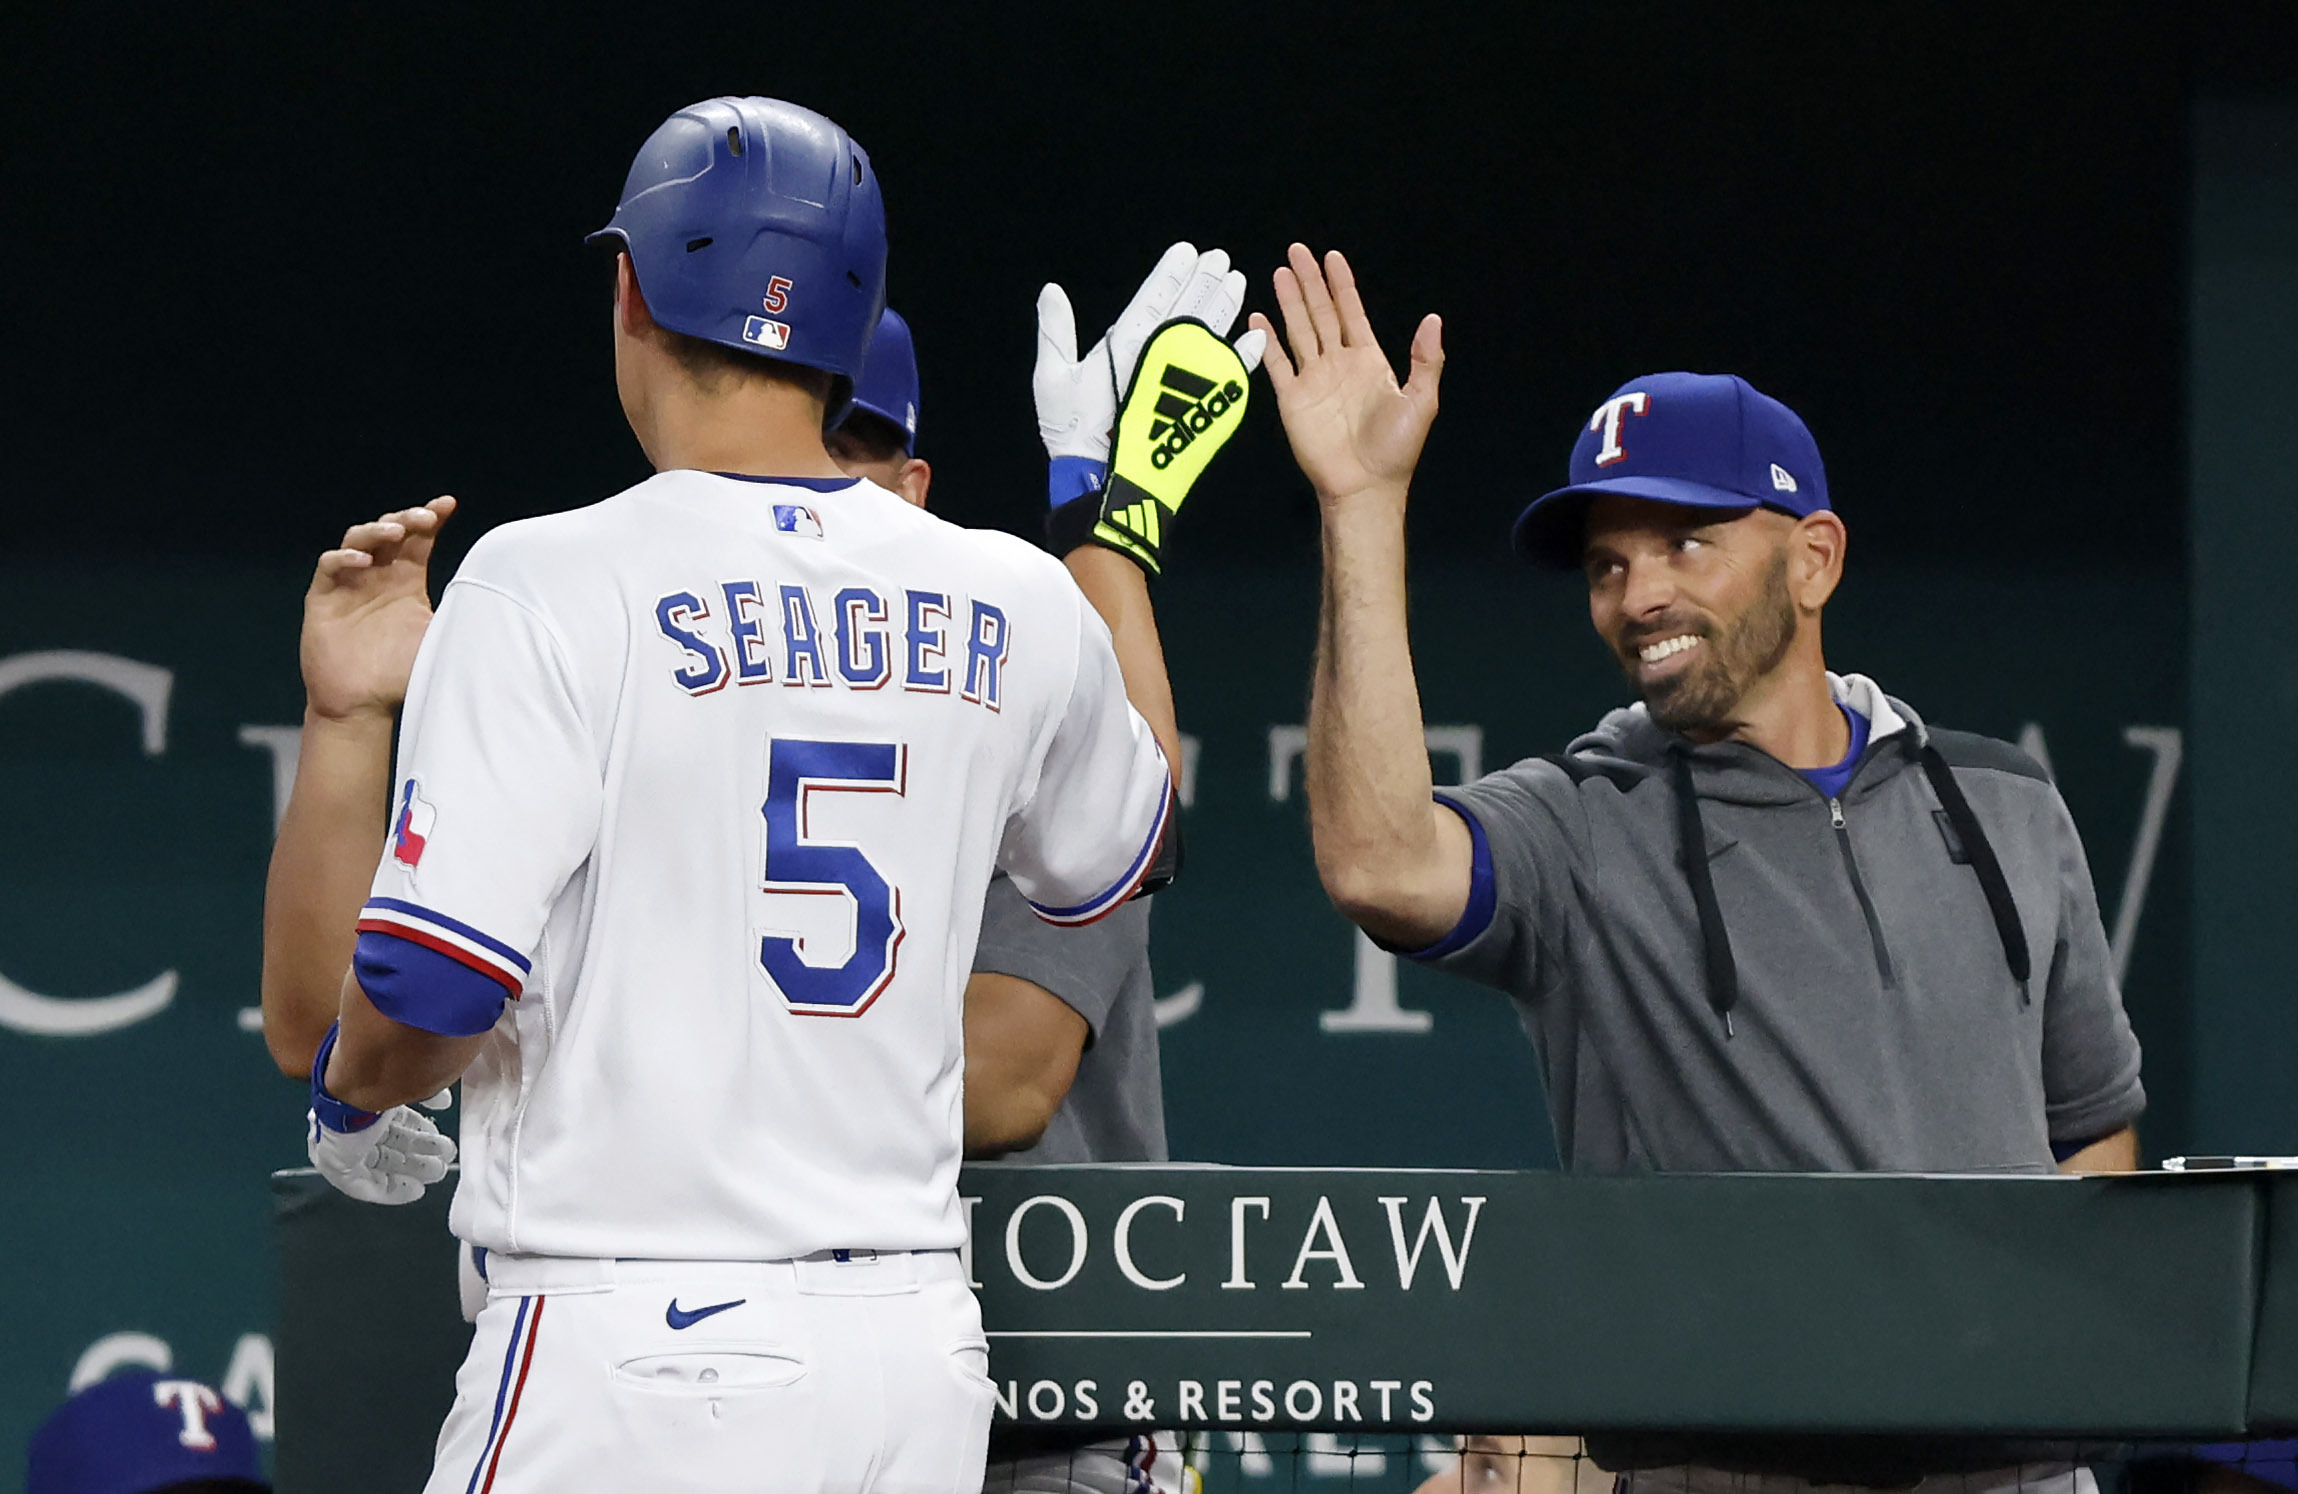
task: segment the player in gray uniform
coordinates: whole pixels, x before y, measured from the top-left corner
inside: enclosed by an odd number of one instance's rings
[[[1025,1163],[1166,1161],[1167,1152],[1149,947],[1152,898],[1127,904],[1093,926],[1058,928],[1037,917],[1007,879],[999,875],[989,888],[966,1001],[967,1154]],[[1167,316],[1194,316],[1217,331],[1227,327],[1241,304],[1242,282],[1218,250],[1201,255],[1184,243],[1169,250],[1117,325],[1083,358],[1076,357],[1072,317],[1061,289],[1048,285],[1040,300],[1039,415],[1051,462],[1052,499],[1072,522],[1049,524],[1049,534],[1075,539],[1077,518],[1103,507],[1119,396],[1164,304]],[[1161,1435],[1110,1438],[993,1426],[986,1489],[991,1494],[1138,1494],[1187,1482],[1176,1439]],[[909,329],[893,322],[873,342],[851,413],[829,444],[841,466],[925,504],[932,474],[916,453],[918,395]],[[1103,546],[1071,562],[1155,565],[1130,547]],[[1127,669],[1153,671],[1162,696],[1163,660],[1152,651],[1124,658]],[[1257,346],[1239,349],[1250,363]]]
[[[1093,925],[1062,929],[1039,918],[1001,872],[990,885],[966,1003],[967,1092],[966,1137],[968,1156],[1028,1162],[1147,1161],[1166,1157],[1148,952],[1149,898],[1128,904]],[[906,322],[889,309],[869,349],[850,411],[826,444],[841,467],[925,507],[933,470],[917,453],[920,395],[913,336]],[[1227,278],[1224,258],[1206,265],[1209,280]]]
[[[968,1074],[995,1049],[976,1046],[976,995],[1019,985],[1060,1000],[1088,1035],[1070,1084],[1035,1144],[1004,1154],[1006,1160],[1029,1163],[1148,1162],[1168,1159],[1148,944],[1152,899],[1136,900],[1095,925],[1065,930],[1040,921],[1002,875],[991,883],[968,991]],[[1109,1439],[993,1424],[984,1494],[1138,1494],[1186,1487],[1177,1438],[1164,1434]],[[969,1140],[976,1119],[969,1105]]]
[[[966,1001],[967,1153],[1025,1163],[1164,1161],[1167,1157],[1149,945],[1150,899],[1127,904],[1094,925],[1062,929],[1040,919],[1002,875],[989,888]],[[1201,255],[1184,243],[1170,249],[1116,327],[1082,359],[1076,357],[1066,297],[1051,285],[1041,297],[1039,417],[1053,464],[1054,501],[1073,521],[1048,532],[1076,536],[1078,518],[1101,509],[1109,482],[1109,432],[1141,346],[1157,328],[1156,305],[1224,331],[1239,309],[1243,285],[1218,250]],[[986,1487],[993,1494],[1134,1494],[1186,1486],[1176,1438],[1152,1435],[1106,1439],[1017,1428],[993,1428]],[[856,407],[829,444],[842,466],[924,505],[931,471],[916,455],[918,393],[909,330],[898,322],[882,328],[856,389]],[[1104,545],[1071,563],[1156,566],[1132,547]],[[1149,649],[1124,658],[1125,667],[1155,675],[1154,695],[1165,696],[1162,657]]]
[[[1025,982],[1058,998],[1085,1027],[1085,1039],[1072,1082],[1034,1143],[1000,1154],[985,1149],[980,1153],[1023,1163],[1158,1162],[1168,1160],[1149,948],[1152,899],[1136,900],[1096,924],[1076,929],[1057,928],[1039,920],[1002,876],[991,883],[973,966],[977,983],[984,977]]]
[[[965,1124],[968,1156],[1028,1163],[1163,1161],[1167,1156],[1148,943],[1151,898],[1128,903],[1095,924],[1070,929],[1046,924],[1001,873],[990,883],[966,1001],[967,1090]],[[891,311],[869,351],[852,412],[828,440],[840,465],[923,506],[928,500],[932,470],[916,453],[919,396],[911,333]],[[1120,1494],[1181,1482],[1180,1466],[1172,1440],[1148,1437],[1108,1439],[993,1426],[986,1489],[990,1491],[1105,1491]]]

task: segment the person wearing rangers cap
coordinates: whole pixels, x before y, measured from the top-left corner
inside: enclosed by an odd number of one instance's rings
[[[81,1390],[49,1416],[34,1433],[27,1450],[25,1494],[224,1494],[269,1491],[247,1415],[206,1383],[148,1370],[119,1373]]]
[[[1821,614],[1843,577],[1847,540],[1815,442],[1793,411],[1736,377],[1675,372],[1629,380],[1580,420],[1566,485],[1531,503],[1514,530],[1519,554],[1584,576],[1592,624],[1637,698],[1556,754],[1528,759],[1459,788],[1433,789],[1407,631],[1404,523],[1408,485],[1436,411],[1442,324],[1424,319],[1401,387],[1371,330],[1346,260],[1294,245],[1274,280],[1290,355],[1272,338],[1266,360],[1293,453],[1319,499],[1326,575],[1306,760],[1317,871],[1337,907],[1385,947],[1512,995],[1540,1057],[1559,1158],[1572,1172],[1861,1171],[2037,1173],[2135,1167],[2141,1060],[2119,993],[2086,859],[2071,816],[2044,769],[2010,743],[1935,728],[1869,678],[1827,669]],[[1787,1467],[1741,1448],[1647,1442],[1636,1459],[1671,1465],[1623,1480],[1699,1490],[1720,1465],[1831,1481],[1843,1467]],[[1863,1468],[1850,1481],[1894,1483],[1930,1469]],[[1969,1486],[2012,1482],[2022,1471],[1995,1467]]]

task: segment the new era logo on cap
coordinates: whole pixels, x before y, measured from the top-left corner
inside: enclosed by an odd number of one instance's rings
[[[1802,517],[1829,507],[1825,476],[1815,441],[1794,411],[1735,376],[1669,372],[1633,379],[1596,406],[1579,432],[1570,460],[1568,485],[1540,497],[1520,515],[1513,534],[1520,555],[1567,568],[1578,564],[1582,524],[1588,504],[1607,495],[1695,508],[1744,511],[1761,506]]]

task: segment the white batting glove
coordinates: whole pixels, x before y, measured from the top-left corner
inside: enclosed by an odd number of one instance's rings
[[[411,1107],[398,1106],[381,1113],[374,1122],[356,1131],[337,1131],[321,1123],[315,1112],[307,1112],[307,1152],[314,1167],[336,1189],[361,1202],[396,1205],[414,1202],[431,1185],[442,1180],[457,1151],[454,1141],[441,1133],[431,1119]],[[424,1103],[438,1109],[446,1094]]]
[[[1247,277],[1231,269],[1228,254],[1215,248],[1201,253],[1184,241],[1170,246],[1110,329],[1081,359],[1078,354],[1074,311],[1062,286],[1048,282],[1038,297],[1038,347],[1032,382],[1041,436],[1051,460],[1049,498],[1054,507],[1100,488],[1106,473],[1119,398],[1130,384],[1144,342],[1162,325],[1177,317],[1195,318],[1224,338],[1242,306]],[[1233,344],[1249,371],[1258,366],[1266,346],[1265,334],[1253,329]]]

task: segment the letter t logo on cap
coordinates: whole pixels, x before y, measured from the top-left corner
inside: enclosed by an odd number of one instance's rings
[[[213,1451],[219,1444],[206,1425],[206,1416],[221,1412],[222,1403],[213,1390],[201,1383],[181,1380],[156,1381],[153,1387],[155,1404],[164,1408],[172,1403],[181,1411],[182,1427],[178,1440],[184,1447],[202,1451]]]
[[[1625,458],[1626,452],[1621,440],[1621,426],[1624,414],[1632,413],[1640,417],[1648,413],[1649,402],[1647,393],[1639,390],[1618,394],[1602,403],[1593,414],[1587,427],[1590,432],[1602,430],[1603,444],[1595,460],[1596,466],[1608,466]]]

